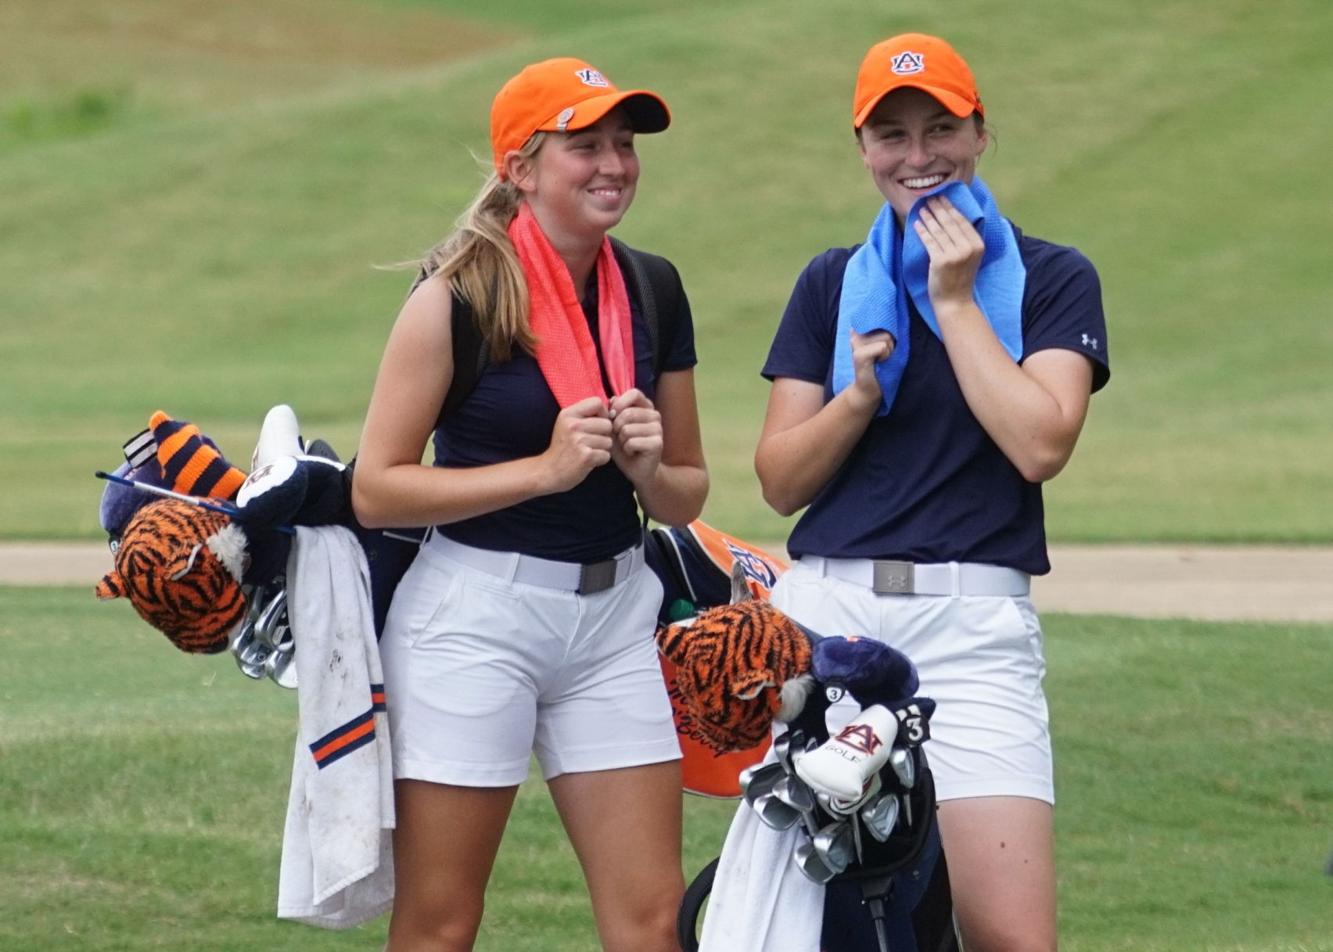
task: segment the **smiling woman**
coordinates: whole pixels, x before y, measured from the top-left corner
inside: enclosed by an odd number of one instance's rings
[[[561,57],[528,66],[502,86],[491,107],[492,174],[451,235],[431,254],[389,337],[366,419],[352,492],[357,518],[367,526],[431,526],[419,554],[396,590],[381,642],[396,782],[395,893],[389,949],[470,950],[480,929],[484,893],[517,792],[535,754],[586,879],[603,948],[615,952],[667,952],[676,948],[673,923],[682,892],[680,751],[652,636],[663,594],[644,562],[643,529],[648,517],[679,526],[699,516],[707,488],[693,385],[694,329],[682,290],[675,312],[650,325],[650,287],[628,278],[647,257],[608,238],[633,203],[641,172],[633,137],[666,129],[671,117],[661,97],[643,90],[622,91],[586,62]],[[477,354],[454,343],[475,328],[490,356],[458,401],[450,386],[476,368],[454,365]],[[421,465],[424,444],[434,437],[435,465]]]
[[[965,117],[958,117],[927,92],[909,87],[896,96],[880,99],[858,131],[862,158],[875,184],[900,218],[905,220],[916,201],[948,180],[969,181],[974,178],[977,162],[990,140],[980,113],[972,113]]]
[[[1029,597],[1030,577],[1048,572],[1041,483],[1061,472],[1079,437],[1092,394],[1109,376],[1099,281],[1091,264],[1078,251],[1026,236],[1003,216],[975,171],[989,139],[982,102],[971,69],[954,48],[938,37],[905,33],[872,46],[858,71],[851,115],[861,158],[884,202],[861,246],[832,249],[816,257],[799,277],[762,372],[773,384],[755,462],[766,500],[784,515],[806,508],[786,544],[796,563],[772,590],[772,603],[812,629],[869,632],[911,657],[920,670],[921,690],[939,704],[926,746],[938,792],[940,826],[963,945],[973,952],[1056,948],[1052,765],[1041,628]],[[717,877],[733,875],[725,848]]]

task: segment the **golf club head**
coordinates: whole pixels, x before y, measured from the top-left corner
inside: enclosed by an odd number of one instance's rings
[[[837,871],[829,867],[825,862],[815,851],[813,841],[809,839],[803,839],[795,848],[793,852],[793,861],[807,878],[818,884],[823,885],[829,882],[837,875]]]
[[[755,799],[764,794],[770,793],[777,782],[786,776],[786,771],[780,763],[769,763],[748,766],[739,773],[739,783],[743,798],[752,805]]]
[[[239,668],[244,675],[255,680],[262,679],[266,674],[265,663],[272,653],[272,649],[258,642],[253,636],[253,630],[238,632],[232,642],[231,649]]]
[[[889,763],[903,790],[910,790],[914,787],[916,780],[916,771],[915,760],[910,750],[902,747],[897,747],[889,754]]]
[[[294,664],[293,644],[289,639],[281,646],[273,651],[265,660],[265,672],[270,679],[283,688],[293,689],[297,688],[297,670]]]
[[[772,741],[772,749],[778,764],[782,766],[786,772],[790,772],[791,768],[790,754],[791,744],[791,731],[785,731]]]
[[[801,813],[809,812],[815,809],[816,803],[815,798],[809,787],[796,776],[786,775],[775,784],[772,789],[773,795],[786,804]]]
[[[812,839],[813,850],[827,868],[833,869],[836,874],[844,871],[855,857],[855,846],[853,830],[850,823],[845,820],[837,820],[825,826]]]
[[[288,627],[286,615],[287,595],[285,586],[279,588],[264,605],[254,626],[256,640],[271,649],[276,648]]]
[[[771,828],[780,831],[789,829],[801,821],[802,813],[783,802],[771,792],[758,797],[750,804],[762,821]]]
[[[252,600],[247,615],[237,627],[229,643],[229,649],[235,658],[240,672],[253,679],[260,679],[266,674],[263,665],[269,651],[263,646],[255,642],[255,622],[260,610],[258,602]]]
[[[864,805],[859,814],[861,821],[873,837],[880,842],[886,842],[891,836],[898,819],[900,810],[898,797],[893,794],[886,794]]]

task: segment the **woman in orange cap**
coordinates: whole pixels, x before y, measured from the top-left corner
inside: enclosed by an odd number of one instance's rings
[[[658,258],[677,291],[649,302],[628,250],[607,239],[632,203],[639,176],[634,134],[662,131],[670,121],[664,101],[650,91],[620,91],[600,72],[578,59],[553,59],[526,67],[499,90],[490,113],[494,171],[454,231],[427,259],[428,277],[409,296],[390,335],[365,422],[353,487],[354,510],[364,526],[432,526],[395,594],[381,641],[396,782],[395,897],[388,938],[391,952],[471,949],[480,926],[484,892],[512,805],[534,752],[586,877],[602,947],[612,951],[675,950],[674,919],[682,890],[680,753],[652,637],[663,591],[643,559],[641,516],[682,525],[699,516],[707,488],[693,385],[694,345],[689,309],[674,269]],[[455,364],[459,309],[470,314],[490,356],[479,369]],[[441,413],[451,382],[475,375],[461,403]],[[436,465],[419,462],[433,433]]]
[[[1053,785],[1040,625],[1028,596],[1030,575],[1048,572],[1041,484],[1061,472],[1075,447],[1091,397],[1110,376],[1097,272],[1078,251],[1027,236],[1001,215],[975,169],[989,139],[972,70],[950,45],[936,37],[906,33],[871,48],[858,73],[852,118],[861,157],[885,203],[864,244],[819,254],[800,275],[762,371],[773,384],[755,462],[766,500],[783,515],[805,508],[786,545],[795,563],[772,592],[773,603],[815,631],[879,636],[912,658],[920,669],[921,693],[938,701],[926,748],[937,785],[940,823],[959,923],[967,951],[1055,949],[1056,927],[1052,832]]]

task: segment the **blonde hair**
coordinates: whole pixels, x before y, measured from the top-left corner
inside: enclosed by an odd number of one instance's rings
[[[517,213],[521,197],[517,186],[492,171],[472,202],[455,222],[455,230],[431,250],[422,263],[426,270],[449,281],[454,292],[468,302],[493,359],[504,360],[510,358],[514,344],[532,353],[537,342],[528,321],[528,295],[526,278],[506,229]],[[523,159],[532,159],[547,135],[540,131],[533,134],[518,152]]]

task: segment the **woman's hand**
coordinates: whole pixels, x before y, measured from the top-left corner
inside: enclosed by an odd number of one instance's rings
[[[928,293],[932,304],[937,309],[951,305],[972,304],[976,275],[985,252],[984,241],[973,225],[944,197],[936,196],[927,200],[914,227],[929,255]]]
[[[613,441],[611,448],[611,458],[636,487],[647,484],[653,477],[661,462],[663,450],[663,432],[661,416],[652,402],[636,387],[615,396],[610,405]]]
[[[583,481],[591,470],[610,461],[613,447],[613,424],[601,399],[597,397],[588,397],[561,410],[554,424],[550,445],[541,458],[547,491],[553,493],[568,491]]]
[[[858,407],[878,407],[883,395],[876,373],[876,364],[890,357],[895,345],[895,339],[889,332],[880,330],[863,335],[850,331],[854,380],[849,389],[849,399],[853,399]]]
[[[984,240],[968,220],[947,200],[936,195],[927,201],[914,227],[930,257],[928,290],[948,357],[966,403],[980,425],[1027,482],[1040,483],[1055,477],[1067,463],[1085,419],[1093,378],[1093,365],[1085,356],[1074,351],[1052,348],[1025,356],[1021,365],[1006,351],[974,297],[974,284],[985,250]]]

